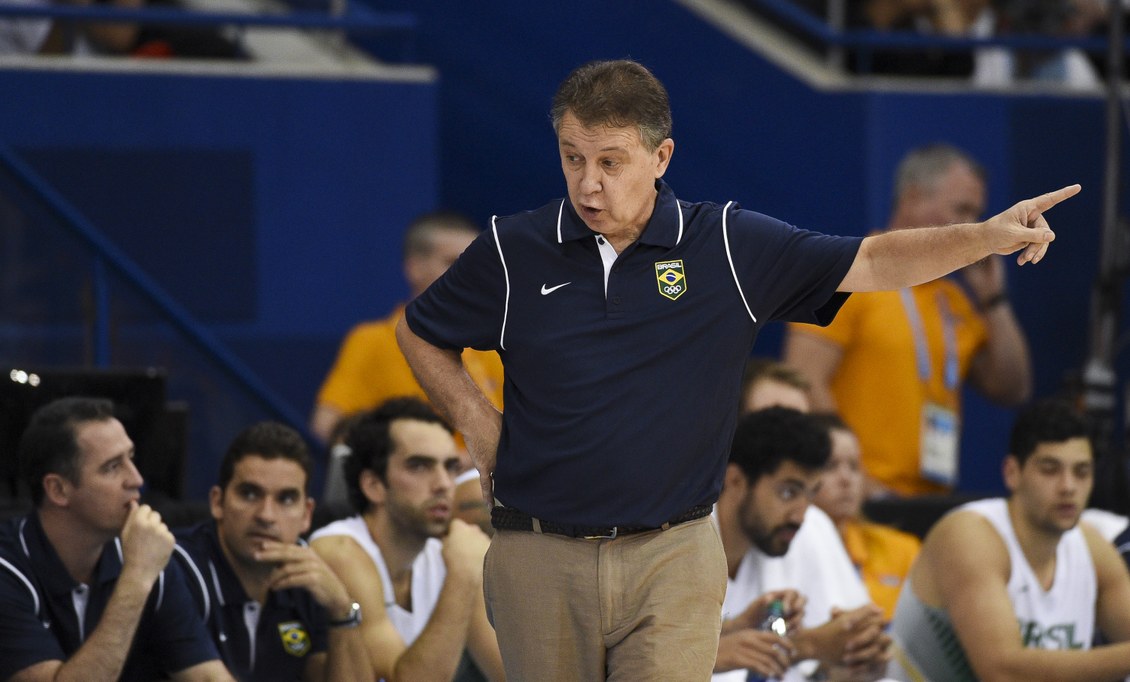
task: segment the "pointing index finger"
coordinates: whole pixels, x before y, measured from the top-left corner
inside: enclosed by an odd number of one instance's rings
[[[1054,191],[1043,194],[1032,199],[1037,211],[1041,213],[1048,210],[1057,204],[1073,196],[1081,191],[1081,186],[1078,184],[1073,184]]]

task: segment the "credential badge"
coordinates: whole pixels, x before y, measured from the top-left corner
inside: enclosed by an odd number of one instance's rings
[[[660,294],[671,300],[675,300],[685,293],[687,286],[682,260],[655,262],[657,282]]]
[[[291,621],[279,623],[278,628],[284,649],[293,656],[301,657],[307,654],[311,647],[311,642],[309,636],[302,623],[298,621]]]

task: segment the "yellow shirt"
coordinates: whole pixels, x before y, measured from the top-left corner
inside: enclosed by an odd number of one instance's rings
[[[345,338],[335,363],[317,395],[317,403],[330,405],[347,415],[375,407],[390,398],[398,396],[414,396],[427,400],[424,392],[417,382],[395,339],[395,328],[404,311],[400,306],[385,320],[363,323],[353,328]],[[496,407],[502,408],[503,366],[497,353],[468,350],[463,351],[462,359],[470,377]]]
[[[886,620],[890,620],[893,616],[901,587],[921,546],[920,540],[915,536],[889,526],[863,521],[850,521],[840,528],[845,549],[860,574],[873,602],[884,610]]]
[[[898,291],[856,293],[851,296],[829,326],[822,328],[810,325],[790,324],[790,332],[810,334],[840,346],[843,354],[830,386],[839,414],[860,439],[863,469],[872,477],[903,495],[943,493],[949,489],[920,475],[921,425],[924,408],[928,401],[949,409],[960,416],[960,392],[972,360],[988,338],[984,322],[960,287],[950,279],[941,279],[911,288],[923,327],[931,369],[928,381],[920,379],[913,331]],[[948,388],[944,378],[945,355],[940,301],[944,301],[954,321],[959,380],[956,387]]]

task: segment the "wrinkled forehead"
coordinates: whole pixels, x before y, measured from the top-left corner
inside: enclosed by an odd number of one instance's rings
[[[564,116],[557,130],[558,142],[563,146],[610,146],[614,145],[629,146],[639,146],[643,144],[643,138],[639,125],[632,123],[621,125],[615,122],[608,121],[592,122],[583,122],[569,111]]]

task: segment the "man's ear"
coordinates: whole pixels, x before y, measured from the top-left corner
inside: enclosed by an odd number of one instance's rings
[[[413,290],[420,286],[424,280],[424,275],[422,271],[422,258],[418,255],[409,255],[404,258],[402,265],[402,269],[405,279]]]
[[[1019,487],[1022,466],[1017,458],[1013,455],[1009,454],[1004,459],[1002,463],[1002,477],[1007,488],[1010,492],[1014,492]]]
[[[305,506],[305,517],[302,529],[299,534],[304,535],[309,532],[312,522],[313,513],[316,506],[316,502],[314,498],[307,496]]]
[[[656,150],[656,179],[663,177],[669,165],[673,155],[674,143],[671,138],[665,138]]]
[[[63,507],[69,507],[71,493],[74,488],[74,484],[64,476],[57,473],[47,473],[42,480],[42,484],[44,489],[45,499],[51,502],[54,506]]]
[[[223,512],[222,502],[224,491],[218,486],[212,486],[209,492],[209,505],[212,518],[216,521],[222,520]]]
[[[731,463],[726,466],[723,484],[723,490],[741,490],[749,486],[749,478],[738,465]]]
[[[387,493],[387,486],[373,470],[369,469],[363,469],[360,476],[359,482],[360,488],[363,493],[370,502],[375,505],[380,505],[386,503]]]

